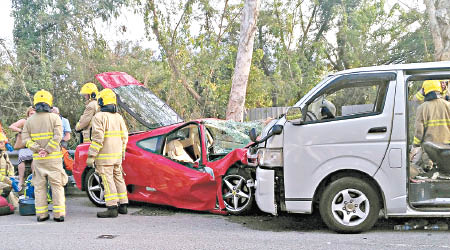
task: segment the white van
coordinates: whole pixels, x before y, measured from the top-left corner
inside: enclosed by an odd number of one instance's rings
[[[450,79],[450,61],[440,62],[370,67],[343,71],[326,77],[287,111],[286,115],[271,123],[264,130],[258,142],[254,130],[250,134],[255,143],[248,151],[249,163],[257,167],[255,188],[257,205],[262,211],[276,215],[282,211],[293,213],[312,213],[314,209],[319,209],[322,219],[330,229],[340,232],[352,233],[368,230],[376,223],[382,210],[384,217],[450,217],[450,146],[442,145],[432,145],[428,147],[430,158],[440,158],[432,160],[439,165],[434,167],[434,171],[439,170],[442,178],[425,174],[413,178],[409,176],[409,155],[414,131],[415,107],[408,98],[420,89],[424,80]]]

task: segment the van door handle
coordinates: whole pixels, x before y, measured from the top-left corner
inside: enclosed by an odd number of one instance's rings
[[[376,127],[369,129],[368,133],[383,133],[387,132],[387,127],[385,126],[383,127]]]

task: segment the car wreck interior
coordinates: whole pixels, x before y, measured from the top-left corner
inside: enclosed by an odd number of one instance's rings
[[[408,130],[409,146],[410,150],[409,155],[409,172],[408,170],[409,182],[408,199],[412,206],[419,209],[434,210],[450,209],[450,145],[431,142],[426,142],[422,143],[421,147],[413,147],[412,141],[414,137],[416,113],[420,103],[416,101],[410,100],[408,104]],[[414,75],[408,83],[409,96],[414,96],[421,88],[423,81],[429,79],[420,79],[414,80]]]
[[[201,159],[201,149],[200,130],[197,124],[191,124],[189,125],[177,130],[166,137],[166,141],[165,145],[163,149],[163,155],[178,162],[193,164]]]

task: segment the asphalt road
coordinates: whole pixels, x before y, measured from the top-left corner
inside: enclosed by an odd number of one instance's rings
[[[394,231],[393,226],[401,221],[395,220],[381,220],[373,230],[362,234],[348,235],[337,234],[328,230],[317,215],[286,215],[274,217],[259,213],[246,216],[226,216],[195,212],[154,205],[138,204],[131,205],[128,215],[121,215],[115,219],[96,219],[96,212],[103,209],[95,207],[83,193],[77,192],[66,197],[68,214],[65,223],[58,223],[51,220],[38,224],[34,216],[19,216],[18,211],[13,215],[0,217],[0,249],[161,249],[346,249],[450,249],[449,231]]]

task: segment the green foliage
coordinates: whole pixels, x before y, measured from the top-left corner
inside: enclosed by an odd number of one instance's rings
[[[4,45],[0,50],[2,58],[8,59],[0,61],[0,74],[1,122],[7,125],[22,117],[34,93],[42,88],[50,90],[55,97],[55,103],[74,126],[85,106],[78,93],[81,85],[88,81],[95,82],[95,74],[107,71],[125,71],[146,85],[187,120],[202,117],[224,118],[233,75],[238,44],[242,2],[219,0],[160,0],[151,5],[152,0],[94,0],[90,1],[68,0],[43,0],[39,1],[11,0],[15,19],[14,34],[15,51],[8,51]],[[246,108],[293,105],[324,76],[333,71],[357,67],[384,64],[429,61],[432,57],[433,45],[424,13],[395,5],[388,9],[383,0],[326,0],[320,1],[284,0],[264,0],[261,5],[246,98]],[[95,22],[99,19],[107,21],[120,15],[120,9],[125,6],[132,7],[136,13],[140,13],[146,25],[147,39],[158,41],[159,47],[154,49],[145,49],[131,41],[123,41],[112,45],[97,32]],[[201,97],[200,102],[194,98],[182,81]],[[134,28],[131,22],[124,30]],[[159,39],[155,33],[155,27],[159,33]]]

